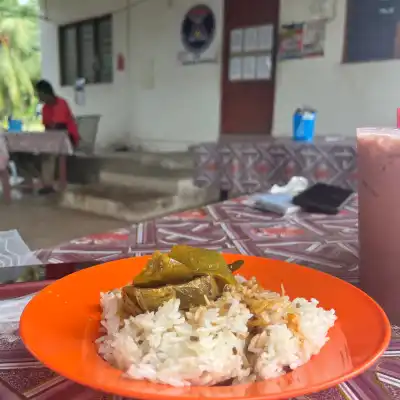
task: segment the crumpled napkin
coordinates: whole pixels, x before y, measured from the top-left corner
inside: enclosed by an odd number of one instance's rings
[[[275,185],[271,188],[269,193],[274,194],[280,194],[282,193],[292,195],[293,197],[307,189],[309,183],[307,179],[303,177],[300,177],[296,176],[291,178],[289,182],[285,185],[283,186]]]

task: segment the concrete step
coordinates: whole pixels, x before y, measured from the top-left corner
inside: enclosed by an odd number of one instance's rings
[[[156,153],[137,150],[138,151],[124,151],[120,152],[114,151],[103,151],[96,152],[96,156],[101,158],[105,167],[108,164],[115,164],[119,162],[126,163],[132,162],[138,164],[149,167],[159,167],[170,170],[182,170],[187,169],[189,170],[193,168],[193,155],[189,152],[170,152]]]
[[[70,161],[69,170],[70,183],[74,183],[62,196],[60,204],[64,207],[88,212],[132,222],[140,221],[177,211],[188,209],[204,205],[217,200],[217,194],[203,189],[199,189],[193,185],[193,172],[192,158],[189,153],[164,153],[132,152],[108,152],[103,154],[99,153],[94,156],[77,156]]]
[[[204,205],[211,201],[210,197],[207,192],[203,192],[202,196],[192,197],[186,197],[168,194],[158,191],[154,191],[143,189],[138,190],[133,188],[116,185],[98,184],[78,186],[71,186],[62,194],[60,205],[63,207],[87,212],[131,222],[138,222],[174,212]]]
[[[193,167],[184,166],[185,162],[180,167],[168,165],[171,160],[170,156],[158,155],[157,156],[147,153],[142,154],[130,153],[108,153],[103,156],[97,155],[93,156],[84,156],[76,155],[68,159],[68,181],[72,184],[92,184],[99,183],[151,190],[174,194],[196,192],[191,182],[194,172]]]
[[[106,171],[125,174],[132,174],[145,176],[149,177],[154,176],[168,177],[179,178],[184,178],[191,177],[193,174],[194,168],[183,168],[169,169],[165,167],[158,165],[149,165],[143,164],[135,160],[127,159],[109,158],[111,159],[101,159],[101,169]]]
[[[128,162],[122,162],[114,159],[103,165],[101,169],[99,179],[100,183],[107,185],[116,185],[138,189],[142,189],[151,191],[155,191],[186,197],[196,197],[203,191],[193,185],[193,169],[181,169],[171,170],[158,166],[145,166],[131,160]]]

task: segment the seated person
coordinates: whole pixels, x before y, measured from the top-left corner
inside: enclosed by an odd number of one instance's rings
[[[40,101],[43,103],[42,114],[42,120],[46,130],[67,130],[72,144],[74,147],[78,145],[80,139],[75,119],[66,100],[56,95],[50,83],[44,80],[42,80],[36,83],[36,91]]]
[[[43,103],[42,116],[42,121],[46,130],[64,130],[68,132],[69,138],[74,149],[78,145],[80,138],[78,131],[76,122],[68,104],[65,99],[57,96],[51,84],[43,79],[36,83],[36,90],[39,100]],[[57,156],[49,154],[43,154],[41,157],[41,176],[43,187],[39,190],[39,194],[46,194],[54,192],[53,183],[55,175]],[[37,170],[36,163],[29,157],[20,157],[20,159],[16,162],[20,164],[21,169],[30,170]],[[21,163],[23,158],[25,162]],[[29,166],[26,165],[28,160]]]

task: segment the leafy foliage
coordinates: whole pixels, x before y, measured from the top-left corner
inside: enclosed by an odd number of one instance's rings
[[[39,15],[38,4],[36,0],[27,0],[22,3],[18,0],[0,0],[0,118],[12,114],[15,116],[21,116],[31,107],[34,102],[34,94],[33,81],[39,79],[40,75],[39,21],[37,16]]]

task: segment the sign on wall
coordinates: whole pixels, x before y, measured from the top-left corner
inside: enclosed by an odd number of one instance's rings
[[[326,31],[326,20],[315,20],[312,21],[287,25],[282,25],[280,33],[279,59],[284,60],[300,58],[306,58],[311,57],[324,56],[325,39]]]
[[[209,49],[214,40],[216,27],[216,19],[213,11],[209,6],[200,4],[193,7],[185,14],[181,27],[181,40],[185,51],[180,53],[181,62],[198,62],[207,61],[207,57],[204,57],[204,53]]]
[[[214,39],[215,29],[215,17],[213,12],[207,5],[197,5],[190,9],[186,14],[181,26],[181,35],[183,44],[187,51],[194,53],[203,53],[210,45]]]

